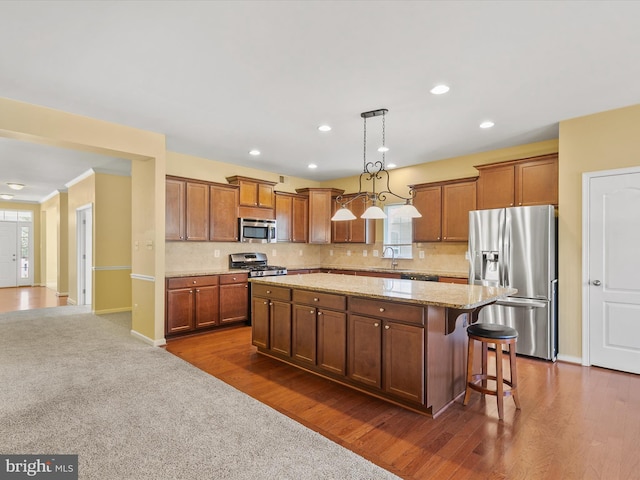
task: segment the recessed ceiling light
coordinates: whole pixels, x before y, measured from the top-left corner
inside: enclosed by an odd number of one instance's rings
[[[388,163],[386,166],[391,169],[395,168],[398,166],[394,163]]]
[[[24,188],[24,185],[22,184],[10,182],[7,182],[8,187],[15,190],[20,190]]]
[[[494,122],[490,121],[483,121],[479,126],[480,128],[485,129],[492,128],[495,124]]]
[[[322,125],[318,127],[318,130],[322,132],[328,132],[332,130],[331,126],[327,125]]]
[[[309,164],[308,167],[310,169],[316,169],[317,167],[317,165],[312,163],[313,164]]]
[[[440,95],[446,93],[450,90],[450,87],[446,85],[442,84],[434,87],[430,90],[431,93],[435,95]]]
[[[5,200],[9,200],[13,198],[14,196],[15,195],[5,193],[1,193],[3,194],[0,194],[0,198]]]
[[[384,153],[382,152],[388,152],[389,150],[389,148],[385,146],[382,146],[378,148],[378,152]]]
[[[260,151],[256,149],[253,149],[249,151],[249,154],[253,156],[256,156],[260,155],[261,152]]]

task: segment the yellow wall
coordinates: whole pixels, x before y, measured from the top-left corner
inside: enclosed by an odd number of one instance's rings
[[[99,153],[111,156],[132,160],[132,190],[135,194],[132,199],[133,210],[139,205],[138,199],[144,198],[149,208],[137,215],[145,218],[144,222],[132,224],[132,238],[151,245],[150,254],[140,255],[135,249],[132,254],[132,283],[147,282],[153,286],[133,289],[134,312],[132,326],[133,332],[156,344],[164,342],[163,328],[164,320],[164,217],[165,137],[161,134],[150,132],[0,97],[0,135],[10,138]],[[136,299],[136,292],[150,288],[154,291],[154,296],[142,295]],[[134,168],[138,164],[145,165],[142,169]],[[136,315],[136,305],[141,313]]]
[[[640,104],[630,107],[604,112],[561,122],[559,140],[560,145],[559,158],[559,290],[560,294],[559,327],[560,353],[574,357],[581,357],[582,323],[582,173],[640,166],[640,138],[638,134],[640,122]]]
[[[95,201],[95,187],[96,179],[94,174],[89,176],[75,183],[68,188],[68,206],[66,214],[68,221],[68,241],[69,247],[68,264],[69,292],[69,303],[74,304],[78,304],[78,295],[77,236],[76,232],[77,226],[76,209],[89,205],[94,205]],[[93,266],[95,261],[92,257],[91,261]]]
[[[60,248],[59,241],[60,194],[58,194],[42,204],[42,213],[44,221],[43,230],[44,228],[44,244],[45,246],[43,258],[45,286],[58,292],[58,277],[59,257],[58,253]]]

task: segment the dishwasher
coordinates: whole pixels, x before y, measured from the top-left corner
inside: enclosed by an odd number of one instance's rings
[[[439,276],[437,275],[422,274],[408,273],[402,273],[400,278],[403,279],[419,281],[427,281],[438,282],[439,280]]]

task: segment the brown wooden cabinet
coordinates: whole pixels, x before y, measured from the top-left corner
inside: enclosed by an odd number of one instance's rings
[[[319,312],[316,308],[311,306],[294,304],[293,309],[292,336],[292,357],[298,361],[315,365],[316,361],[317,326],[316,319]]]
[[[348,339],[348,377],[352,380],[376,388],[381,388],[382,384],[382,321],[366,316],[350,314],[348,321],[349,334]]]
[[[480,173],[478,181],[478,209],[486,209],[519,206],[558,204],[558,154],[553,154],[510,161],[476,166]]]
[[[413,242],[435,242],[439,241],[456,242],[466,242],[468,238],[468,212],[476,209],[476,177],[415,185],[411,186],[417,192],[413,203],[423,216],[413,220]]]
[[[360,243],[371,244],[375,243],[375,221],[371,219],[364,219],[360,218],[366,209],[366,205],[363,201],[364,197],[353,200],[348,207],[357,218],[356,220],[331,222],[332,228],[332,243]],[[332,206],[332,216],[340,207],[333,197]],[[355,195],[344,195],[342,200],[348,201],[356,196]]]
[[[277,242],[284,242],[306,243],[308,239],[308,198],[303,195],[292,194],[281,192],[276,192],[275,197],[275,212],[277,224]]]
[[[219,280],[217,276],[199,276],[193,277],[169,278],[166,282],[166,303],[165,334],[170,335],[190,332],[202,328],[218,325],[219,321]]]
[[[240,274],[228,274],[220,275],[220,324],[225,324],[244,321],[248,320],[248,308],[249,304],[248,283],[248,274],[244,273]]]
[[[231,186],[220,184],[210,184],[210,195],[209,193],[210,206],[209,240],[214,241],[231,242],[238,241],[238,206],[239,190],[237,186]]]
[[[186,185],[186,241],[207,241],[209,233],[209,189],[208,185],[203,183],[187,182]]]
[[[324,309],[318,312],[317,321],[317,366],[322,369],[342,376],[346,375],[346,358],[347,328],[346,313]]]
[[[209,193],[208,184],[177,177],[166,177],[165,235],[166,240],[208,241],[209,217]]]
[[[287,288],[258,285],[253,285],[252,292],[252,344],[270,351],[281,356],[289,357],[291,353],[291,341],[292,319],[290,299],[291,299],[291,290]]]
[[[185,180],[166,177],[166,198],[165,221],[165,239],[168,241],[178,241],[185,240],[185,206],[186,196],[185,192],[186,184]]]
[[[309,225],[308,242],[316,244],[329,244],[331,241],[331,234],[332,198],[343,193],[345,191],[329,188],[305,188],[301,189],[296,189],[297,192],[308,197]]]
[[[275,218],[275,214],[274,209],[275,205],[274,192],[274,186],[278,183],[264,180],[240,176],[227,177],[227,181],[231,184],[239,186],[239,216],[251,218],[266,218],[270,219]]]

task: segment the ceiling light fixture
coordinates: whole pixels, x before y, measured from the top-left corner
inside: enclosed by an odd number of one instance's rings
[[[435,95],[440,95],[446,93],[450,90],[450,87],[446,85],[442,84],[441,84],[434,87],[429,92]]]
[[[317,165],[312,163],[313,164],[309,164],[308,167],[310,169],[316,169],[317,167]]]
[[[416,191],[409,187],[409,197],[404,197],[395,193],[390,190],[390,179],[389,174],[385,167],[385,154],[387,150],[385,144],[385,120],[388,109],[378,109],[372,111],[360,113],[364,123],[363,160],[363,171],[360,175],[358,193],[345,200],[341,194],[336,199],[336,203],[341,206],[332,217],[331,221],[344,221],[357,219],[356,217],[346,206],[358,200],[370,205],[360,217],[364,219],[383,219],[387,217],[383,210],[376,204],[384,202],[388,194],[405,201],[405,205],[398,209],[397,216],[403,218],[416,218],[422,216],[412,203]],[[366,151],[367,132],[366,128],[367,118],[382,116],[382,146],[380,150],[382,154],[382,159],[375,162],[367,162]],[[376,180],[382,180],[387,189],[376,192]],[[363,180],[372,182],[372,191],[363,190]]]
[[[1,195],[0,193],[0,198],[5,200],[9,200],[13,198],[14,196],[13,194],[3,193]]]
[[[256,149],[253,149],[249,151],[249,154],[253,156],[256,156],[260,155],[261,152],[260,151]]]
[[[328,125],[322,125],[318,127],[318,130],[322,132],[328,132],[332,130],[332,128]]]
[[[490,121],[483,121],[479,126],[480,128],[485,129],[492,128],[495,124],[494,122]]]
[[[11,182],[7,182],[7,186],[12,189],[15,190],[21,190],[23,189],[25,185],[23,184],[15,183]]]

